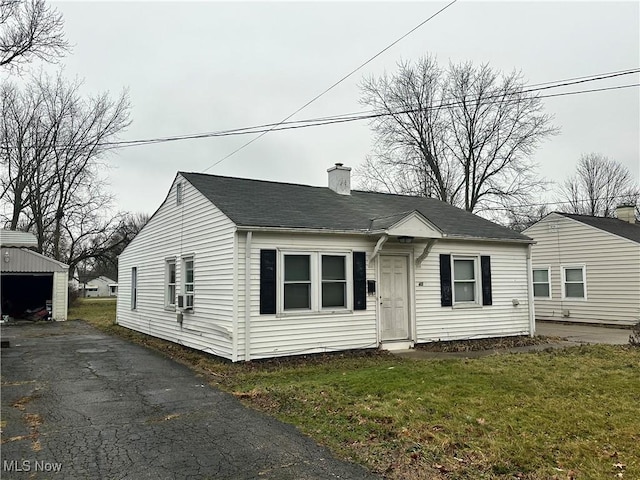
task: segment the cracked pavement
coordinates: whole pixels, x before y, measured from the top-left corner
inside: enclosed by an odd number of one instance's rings
[[[0,459],[0,477],[4,479],[99,479],[370,479],[379,478],[357,465],[336,459],[327,449],[319,446],[292,426],[245,407],[234,397],[208,385],[203,379],[185,367],[160,354],[118,338],[109,336],[80,321],[1,326],[2,340],[10,340],[10,348],[3,348],[1,354],[1,387],[2,441]]]

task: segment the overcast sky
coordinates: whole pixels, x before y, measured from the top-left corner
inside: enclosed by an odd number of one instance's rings
[[[443,2],[256,2],[84,2],[54,2],[64,17],[66,35],[75,48],[62,62],[67,76],[84,78],[87,94],[108,90],[116,96],[123,87],[130,91],[132,124],[120,139],[138,139],[222,130],[278,122],[447,4]],[[412,60],[428,53],[436,55],[439,63],[471,61],[505,71],[522,70],[528,85],[640,67],[640,2],[481,2],[460,0],[295,116],[296,120],[361,111],[358,85],[364,76],[394,72],[398,60]],[[572,172],[581,153],[599,152],[625,164],[640,180],[640,88],[636,88],[544,99],[546,112],[554,115],[561,134],[547,141],[534,155],[541,174],[551,180],[561,180]],[[373,149],[368,122],[360,122],[270,133],[211,169],[207,173],[326,186],[326,170],[337,161],[356,168]],[[151,213],[161,204],[177,171],[203,171],[254,137],[234,136],[125,148],[110,156],[109,179],[120,210]],[[640,83],[638,74],[572,88],[568,90]]]

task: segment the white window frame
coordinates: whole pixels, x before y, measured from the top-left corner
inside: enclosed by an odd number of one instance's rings
[[[136,310],[138,302],[138,270],[137,266],[131,268],[131,310]]]
[[[191,255],[182,258],[182,276],[181,274],[182,293],[184,296],[184,310],[193,310],[195,302],[195,257]],[[187,283],[187,264],[192,263],[191,271],[192,269],[192,281]]]
[[[176,261],[175,257],[165,259],[165,307],[172,309],[175,309],[176,305],[177,291],[178,282],[177,284],[177,268]],[[171,280],[171,267],[173,267],[174,276],[172,284]],[[173,295],[170,293],[173,286]]]
[[[353,311],[353,283],[352,252],[341,250],[302,250],[289,249],[285,250],[279,250],[277,272],[277,311],[278,315],[293,315],[318,314],[334,312],[349,312]],[[305,255],[309,256],[310,262],[310,278],[311,282],[310,291],[310,309],[284,309],[285,261],[285,255]],[[322,257],[326,255],[331,256],[343,256],[345,263],[345,306],[326,307],[322,308]]]
[[[587,287],[586,268],[586,264],[576,264],[574,265],[562,265],[561,270],[562,295],[562,299],[574,301],[587,301]],[[582,283],[583,287],[583,297],[570,297],[566,295],[566,286],[568,283],[571,284]],[[576,269],[582,269],[582,282],[566,282],[566,270],[573,270]]]
[[[532,283],[534,298],[539,299],[552,299],[552,294],[551,271],[551,266],[541,266],[539,267],[532,267]],[[539,296],[535,295],[535,285],[548,285],[548,292],[549,292],[548,296]],[[547,271],[547,282],[536,282],[535,279],[535,274],[534,276],[535,271]]]
[[[482,297],[481,296],[481,286],[480,263],[478,255],[471,255],[451,254],[451,273],[452,295],[452,306],[481,306]],[[474,301],[456,300],[456,289],[455,287],[456,283],[472,283],[469,281],[455,280],[455,260],[469,260],[473,261],[474,275],[473,283],[474,283]]]

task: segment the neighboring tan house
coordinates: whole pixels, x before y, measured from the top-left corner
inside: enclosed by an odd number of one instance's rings
[[[113,280],[105,276],[100,276],[80,285],[79,289],[81,297],[103,297],[116,296],[117,292],[117,283]]]
[[[8,318],[48,318],[54,320],[63,321],[67,319],[68,299],[68,266],[34,251],[37,246],[37,239],[33,234],[9,230],[0,230],[1,257],[0,262],[0,291],[2,315]]]
[[[401,349],[423,342],[534,334],[534,318],[529,255],[532,239],[435,199],[350,190],[350,168],[338,164],[328,170],[329,188],[181,172],[177,175],[164,202],[119,257],[117,324],[236,361],[301,354],[365,348]]]
[[[616,219],[555,212],[548,215],[523,232],[537,241],[533,248],[533,278],[536,318],[542,320],[609,324],[627,326],[640,322],[640,225],[635,224],[634,206],[618,207]]]

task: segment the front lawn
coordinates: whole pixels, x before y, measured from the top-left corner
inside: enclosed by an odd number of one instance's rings
[[[244,402],[293,424],[340,456],[360,463],[390,479],[563,479],[640,478],[640,348],[609,346],[576,347],[558,351],[511,355],[497,355],[471,360],[403,360],[386,353],[366,352],[234,364],[113,325],[103,310],[92,317],[91,301],[84,301],[81,312],[72,309],[69,318],[84,318],[100,328],[157,349],[187,364],[208,377],[211,383],[234,394]]]

